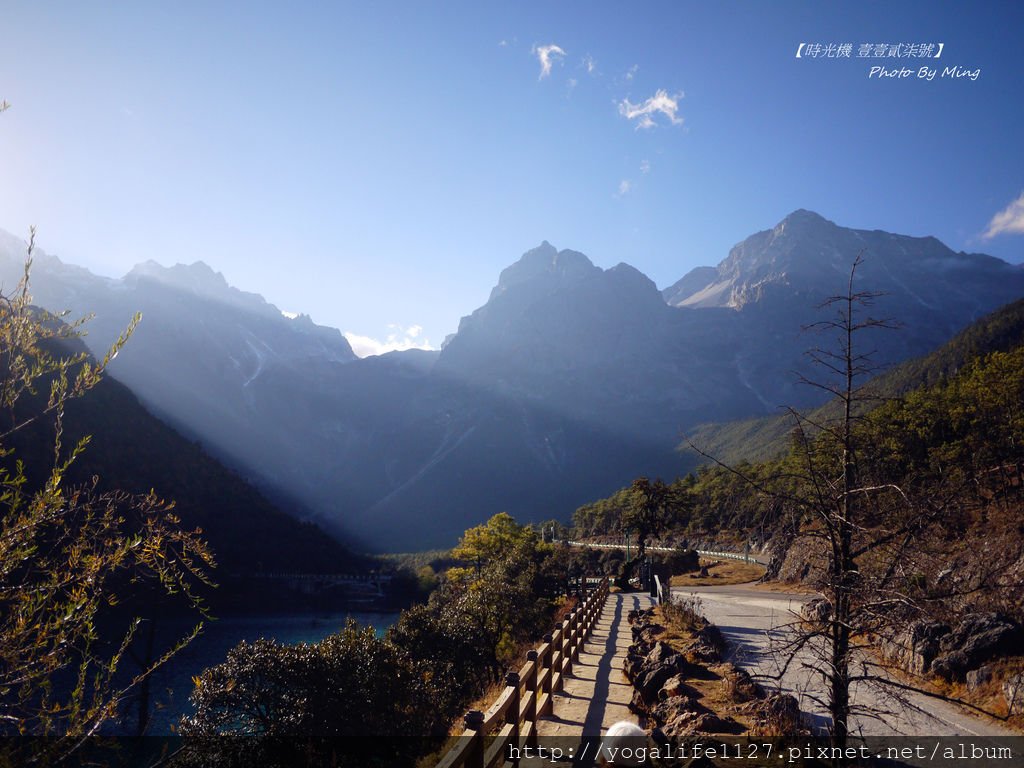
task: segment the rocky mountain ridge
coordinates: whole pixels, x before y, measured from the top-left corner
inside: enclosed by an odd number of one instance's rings
[[[141,266],[119,282],[41,258],[33,291],[43,306],[95,311],[103,333],[115,333],[137,309],[146,317],[112,371],[152,409],[277,497],[298,501],[318,522],[363,538],[369,548],[398,550],[449,545],[462,530],[503,509],[525,521],[567,516],[579,504],[607,494],[640,474],[673,476],[690,468],[675,450],[681,434],[701,423],[764,415],[784,404],[814,405],[816,392],[797,386],[792,372],[806,370],[805,349],[819,342],[800,329],[820,317],[815,308],[823,299],[844,289],[854,257],[864,256],[857,285],[888,293],[876,301],[879,314],[901,321],[904,330],[877,339],[878,363],[891,363],[928,352],[975,318],[1024,294],[1024,270],[988,256],[955,253],[936,240],[846,229],[806,211],[797,211],[774,227],[740,242],[717,267],[694,270],[665,292],[627,263],[601,270],[582,254],[543,243],[503,270],[486,303],[465,317],[439,354],[356,359],[340,332],[315,326],[306,318],[287,319],[260,297],[234,290],[208,266]],[[18,254],[0,240],[3,280],[17,273]]]

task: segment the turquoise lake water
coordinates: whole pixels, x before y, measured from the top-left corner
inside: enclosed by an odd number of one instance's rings
[[[164,667],[155,672],[151,683],[152,711],[148,734],[157,736],[171,734],[171,727],[181,716],[193,712],[188,698],[193,688],[192,678],[207,668],[223,661],[229,650],[243,640],[250,641],[265,638],[288,644],[318,641],[342,628],[349,617],[364,625],[373,627],[380,636],[398,618],[396,613],[361,613],[339,612],[281,616],[225,617],[205,624],[203,632]],[[159,628],[159,635],[166,644],[187,634],[193,624],[180,620],[174,620]],[[128,718],[124,727],[134,732],[134,711]]]

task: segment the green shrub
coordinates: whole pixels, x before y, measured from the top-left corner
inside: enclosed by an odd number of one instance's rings
[[[427,686],[406,653],[389,642],[376,638],[373,629],[350,622],[343,631],[314,644],[284,645],[268,640],[241,643],[230,651],[225,662],[205,670],[197,679],[192,699],[197,713],[182,720],[181,731],[187,746],[178,758],[178,765],[220,768],[258,765],[262,768],[294,768],[298,766],[381,766],[411,765],[429,747],[432,733],[437,731],[437,714]]]

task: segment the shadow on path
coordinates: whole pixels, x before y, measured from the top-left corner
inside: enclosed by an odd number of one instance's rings
[[[584,719],[583,732],[584,736],[600,736],[604,724],[606,708],[610,696],[613,661],[617,660],[616,652],[622,640],[620,634],[624,616],[624,605],[629,599],[633,606],[628,610],[637,610],[641,607],[638,595],[626,595],[620,594],[616,602],[615,610],[595,677],[595,685],[591,702]],[[625,640],[625,647],[629,646],[629,640]]]

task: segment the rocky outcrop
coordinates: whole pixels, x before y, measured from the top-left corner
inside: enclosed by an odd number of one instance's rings
[[[931,664],[931,671],[948,680],[965,682],[967,673],[995,658],[1018,653],[1023,635],[1021,626],[1013,620],[998,613],[991,612],[971,615],[962,620],[950,633],[944,634],[938,642],[939,653]]]
[[[969,691],[976,691],[993,680],[995,675],[995,671],[991,665],[984,665],[978,669],[969,671],[966,675],[966,684]]]
[[[683,655],[675,651],[666,643],[657,641],[643,657],[639,659],[639,652],[629,652],[624,663],[624,670],[635,687],[634,699],[631,708],[641,714],[646,708],[666,698],[678,697],[679,683],[692,673],[692,668]],[[638,651],[642,651],[643,646],[638,646]],[[669,684],[670,679],[675,682]]]
[[[653,610],[634,611],[629,614],[634,640],[624,662],[624,672],[635,688],[630,708],[645,719],[655,742],[661,744],[672,743],[699,734],[721,734],[787,738],[808,733],[802,724],[798,702],[793,696],[781,693],[768,696],[747,672],[723,660],[725,642],[718,628],[692,611],[686,617],[689,638],[679,650],[659,639],[665,628],[653,621]],[[727,704],[715,712],[702,701],[709,680],[722,686]]]
[[[707,623],[696,631],[694,640],[686,651],[696,661],[707,664],[719,663],[726,648],[725,640],[717,626]]]
[[[820,582],[825,578],[828,570],[829,553],[826,544],[820,539],[808,537],[795,537],[778,560],[768,571],[774,573],[776,579],[783,582],[813,583]]]
[[[1017,673],[1008,677],[1003,681],[1002,690],[1007,706],[1007,714],[1012,716],[1024,713],[1024,673]]]
[[[920,675],[929,671],[940,650],[940,640],[951,631],[950,625],[940,622],[914,621],[894,637],[883,642],[883,652],[891,659],[912,673]]]
[[[804,621],[817,626],[825,624],[832,616],[832,604],[827,598],[819,597],[810,600],[801,607],[800,612],[801,617]]]
[[[664,628],[652,621],[652,611],[633,611],[629,614],[634,640],[624,661],[624,672],[635,688],[630,709],[648,719],[653,726],[652,735],[657,742],[665,743],[698,733],[735,733],[739,728],[735,721],[723,719],[700,703],[701,694],[687,681],[702,672],[696,661],[720,662],[721,636],[713,626],[706,623],[696,631],[684,654],[656,637]]]
[[[931,672],[947,680],[967,683],[970,690],[979,687],[992,678],[992,670],[986,665],[996,658],[1018,654],[1024,634],[1020,625],[1011,618],[995,612],[969,614],[954,627],[942,622],[916,621],[890,639],[883,641],[882,648],[884,654],[905,669],[919,676]]]

